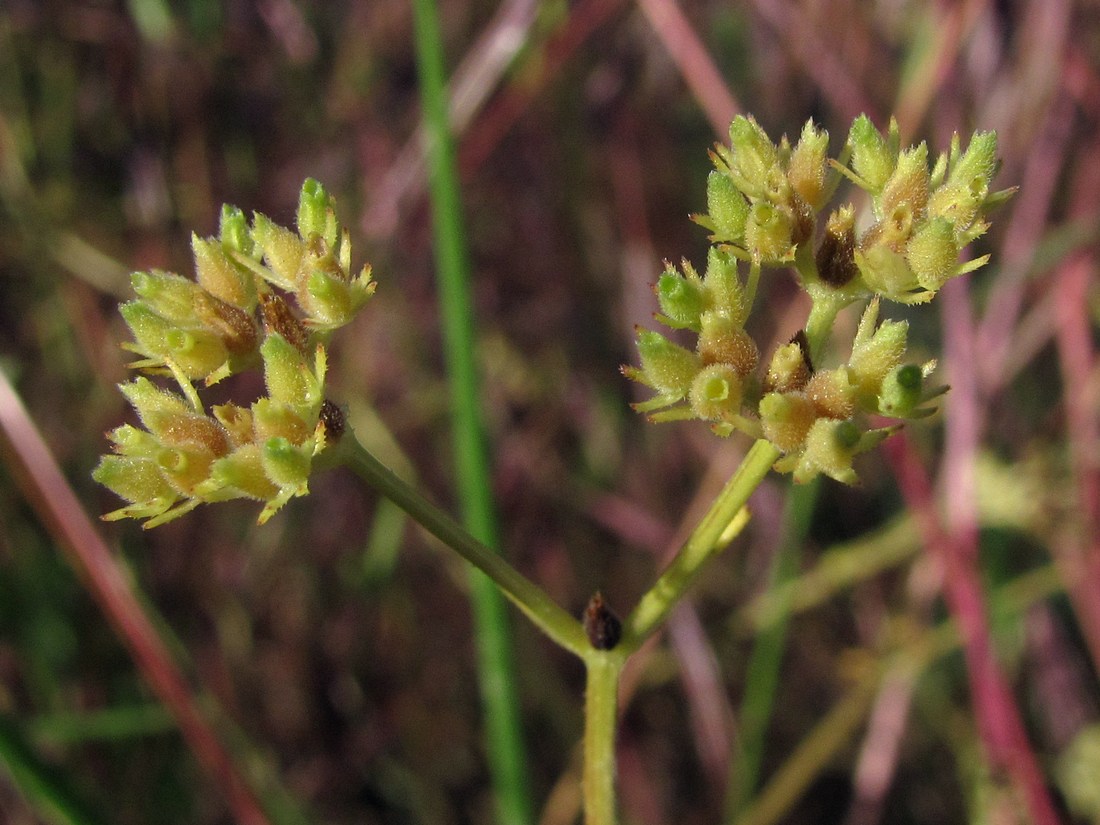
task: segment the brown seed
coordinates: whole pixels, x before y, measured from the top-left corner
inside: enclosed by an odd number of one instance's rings
[[[325,438],[335,442],[341,438],[346,428],[346,419],[343,411],[336,403],[326,398],[322,403],[320,410],[319,418],[325,429]]]
[[[259,303],[264,329],[267,334],[275,333],[279,334],[302,353],[307,355],[308,341],[308,332],[291,310],[289,306],[281,296],[270,292],[265,292],[260,295]]]
[[[601,593],[597,591],[591,598],[586,608],[583,621],[584,630],[591,644],[596,650],[610,650],[617,646],[622,637],[622,628],[620,620],[610,609],[605,602]]]

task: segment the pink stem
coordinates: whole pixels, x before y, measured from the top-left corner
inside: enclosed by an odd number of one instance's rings
[[[82,578],[127,647],[150,687],[174,716],[182,734],[201,765],[222,792],[237,822],[247,825],[264,825],[268,820],[256,798],[196,704],[185,679],[133,593],[129,579],[91,523],[11,384],[0,370],[0,445],[25,495],[58,545],[66,552],[70,563]]]
[[[1036,825],[1058,825],[1059,819],[1052,804],[1040,769],[1028,741],[1016,702],[997,664],[991,642],[976,557],[975,535],[968,531],[963,534],[947,534],[936,514],[930,479],[905,436],[901,434],[887,440],[884,445],[906,503],[917,519],[926,545],[943,567],[946,604],[958,624],[962,636],[973,705],[981,737],[992,766],[1005,771],[1022,793],[1032,822]]]

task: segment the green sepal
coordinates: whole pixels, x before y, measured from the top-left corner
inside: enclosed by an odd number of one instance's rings
[[[272,399],[287,405],[308,422],[315,422],[323,399],[323,355],[319,355],[316,361],[318,369],[308,363],[305,355],[278,333],[270,333],[260,348],[264,366],[265,384]]]
[[[252,273],[234,263],[229,256],[224,245],[219,239],[204,239],[193,233],[192,238],[192,247],[198,284],[213,296],[250,314],[256,306],[257,294],[255,279]]]
[[[750,204],[725,171],[715,170],[710,173],[707,180],[707,203],[709,223],[713,233],[710,239],[715,242],[742,243]]]
[[[643,329],[637,329],[637,341],[641,362],[641,370],[628,376],[644,382],[665,396],[675,399],[685,398],[690,390],[691,384],[702,365],[696,353],[670,341],[659,333]]]
[[[299,271],[306,248],[305,243],[297,234],[275,223],[260,213],[255,213],[253,220],[252,236],[257,246],[262,252],[266,268],[261,268],[262,275],[276,286],[289,292],[296,292],[298,288]]]
[[[707,305],[707,298],[702,281],[693,270],[685,266],[686,277],[679,274],[673,267],[669,266],[658,279],[655,289],[662,315],[660,321],[670,327],[698,330],[700,326],[700,317]]]

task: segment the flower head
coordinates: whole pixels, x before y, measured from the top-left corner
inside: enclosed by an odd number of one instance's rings
[[[107,519],[140,518],[148,528],[172,520],[202,503],[247,498],[265,502],[259,520],[264,522],[292,497],[306,495],[314,457],[343,432],[343,414],[325,395],[326,355],[323,337],[352,319],[374,290],[368,266],[352,277],[348,233],[337,222],[333,199],[317,181],[306,180],[300,197],[297,233],[256,214],[250,227],[240,209],[223,207],[219,238],[192,238],[196,280],[158,271],[136,273],[131,277],[137,299],[123,304],[120,310],[135,340],[122,346],[143,357],[130,366],[149,374],[173,377],[179,391],[162,388],[145,376],[119,385],[145,429],[125,424],[108,433],[114,452],[103,457],[92,476],[130,504],[103,516]],[[209,385],[239,371],[262,368],[267,394],[244,407],[230,402],[205,408],[193,382]]]

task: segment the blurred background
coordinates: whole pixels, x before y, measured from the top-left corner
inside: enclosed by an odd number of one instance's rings
[[[785,588],[768,588],[784,529],[787,481],[773,477],[754,499],[754,522],[632,672],[620,740],[620,785],[627,823],[726,822],[751,651],[791,612],[760,770],[761,786],[781,772],[838,708],[856,708],[770,822],[1018,822],[1014,785],[984,748],[966,665],[939,594],[944,569],[935,536],[966,536],[986,594],[992,641],[1055,804],[1081,822],[1100,821],[1100,802],[1070,787],[1098,720],[1100,481],[1097,248],[1100,220],[1100,14],[1095,3],[1052,0],[938,2],[585,0],[445,0],[440,6],[452,88],[494,483],[508,557],[578,615],[596,588],[623,614],[637,601],[685,524],[731,472],[747,444],[719,441],[700,423],[649,425],[626,406],[641,397],[617,369],[634,358],[633,325],[649,323],[662,259],[704,261],[707,237],[687,216],[704,209],[708,151],[737,112],[752,113],[772,136],[796,135],[810,116],[830,132],[834,155],[861,111],[884,127],[893,112],[906,140],[946,149],[952,132],[997,129],[1004,163],[996,187],[1022,187],[971,255],[993,253],[993,262],[918,311],[889,305],[886,316],[910,318],[914,353],[940,359],[940,377],[954,386],[943,415],[910,428],[902,447],[864,457],[857,490],[826,482],[788,508],[808,523]],[[129,415],[115,385],[128,376],[117,304],[128,296],[130,271],[153,268],[191,274],[189,234],[213,235],[223,201],[292,224],[301,180],[315,176],[333,192],[353,238],[354,264],[371,261],[380,288],[360,317],[332,341],[331,386],[361,437],[451,510],[456,500],[423,161],[411,11],[404,2],[7,0],[0,7],[0,362],[87,512],[95,517],[120,505],[89,478],[109,430]],[[262,529],[250,503],[213,505],[151,532],[129,522],[99,525],[117,550],[238,767],[279,822],[479,824],[492,821],[464,571],[347,472],[329,472]],[[234,816],[41,519],[51,503],[30,501],[8,467],[0,472],[0,822],[225,823]],[[575,822],[583,670],[518,617],[513,618],[533,792],[542,823]],[[751,326],[765,353],[798,330],[807,308],[789,276],[766,277]],[[35,764],[100,820],[60,820],[17,769]],[[898,466],[919,467],[928,489],[899,477]],[[858,312],[849,309],[837,327],[850,340]]]

